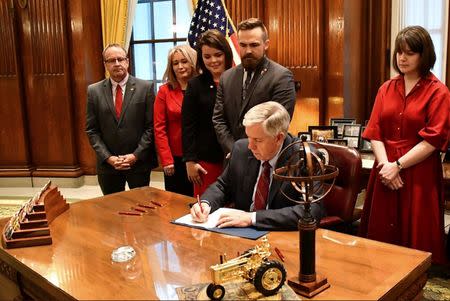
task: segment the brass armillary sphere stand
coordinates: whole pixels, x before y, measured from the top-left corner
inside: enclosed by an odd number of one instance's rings
[[[316,274],[315,269],[315,232],[317,228],[317,222],[311,214],[311,204],[320,201],[330,191],[339,172],[337,168],[326,164],[328,153],[325,148],[320,143],[296,141],[285,148],[281,152],[274,171],[274,179],[284,181],[290,182],[293,187],[300,195],[299,199],[295,199],[282,190],[284,196],[294,202],[304,206],[304,215],[300,218],[298,223],[299,235],[299,252],[300,270],[298,276],[288,279],[288,284],[299,294],[307,297],[311,297],[330,287],[326,277]],[[332,183],[325,185],[326,180],[332,180]]]

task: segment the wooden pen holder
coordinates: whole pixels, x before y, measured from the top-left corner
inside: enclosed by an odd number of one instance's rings
[[[56,186],[49,186],[43,191],[39,192],[40,198],[33,203],[35,203],[26,215],[22,210],[26,210],[26,206],[22,206],[17,214],[12,217],[8,223],[4,226],[2,234],[2,243],[4,248],[16,248],[52,244],[52,239],[50,233],[49,224],[58,216],[65,211],[69,209],[69,205],[60,193]]]

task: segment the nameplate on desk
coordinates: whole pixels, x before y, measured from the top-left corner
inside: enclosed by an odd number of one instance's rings
[[[220,228],[216,227],[216,226],[221,215],[233,211],[239,211],[231,208],[219,208],[219,209],[210,214],[207,221],[203,223],[199,223],[192,220],[190,213],[171,222],[179,225],[186,226],[196,228],[228,235],[241,237],[255,240],[267,234],[269,231],[259,230],[253,227],[238,228],[236,227],[224,228]]]

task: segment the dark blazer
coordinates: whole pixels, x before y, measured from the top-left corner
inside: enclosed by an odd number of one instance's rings
[[[106,162],[106,159],[112,155],[123,155],[133,153],[137,159],[131,170],[133,172],[145,172],[157,166],[157,159],[154,146],[153,121],[153,107],[154,97],[153,86],[147,81],[141,80],[129,75],[126,87],[121,115],[119,119],[116,117],[112,93],[112,85],[109,78],[88,86],[88,90],[86,130],[91,145],[96,152],[97,160],[97,172],[100,174],[114,174],[119,172]]]
[[[211,212],[226,205],[234,203],[234,208],[249,212],[252,201],[252,197],[259,171],[260,161],[256,159],[248,148],[248,139],[242,139],[237,141],[234,145],[229,163],[224,171],[217,181],[208,187],[208,188],[201,197],[202,200],[208,201],[211,207]],[[301,200],[300,194],[293,188],[289,182],[284,182],[273,179],[269,191],[268,210],[261,210],[256,212],[256,227],[266,229],[275,230],[293,230],[297,229],[298,220],[303,213],[303,205],[299,205],[289,200],[282,194],[281,190],[294,199]],[[325,215],[325,210],[323,205],[320,201],[311,205],[312,214],[319,223],[321,217]],[[288,135],[283,144],[283,148],[296,140],[292,136]]]
[[[213,122],[219,143],[220,143],[224,152],[229,153],[235,141],[246,137],[245,130],[242,121],[245,114],[250,108],[258,104],[268,101],[275,101],[281,103],[288,111],[291,117],[294,111],[296,92],[292,72],[280,65],[264,57],[262,61],[256,69],[246,95],[246,99],[242,100],[243,75],[244,69],[241,64],[224,72],[221,77],[217,93],[216,101],[213,116]]]
[[[222,163],[224,157],[222,149],[218,142],[212,121],[212,117],[216,96],[217,88],[210,74],[204,73],[190,80],[186,90],[182,107],[182,129],[183,157],[185,161],[205,161],[215,163]]]

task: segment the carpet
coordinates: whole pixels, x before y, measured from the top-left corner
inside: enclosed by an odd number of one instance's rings
[[[437,265],[432,265],[428,271],[428,280],[425,286],[423,300],[450,300],[450,268],[445,266]]]

